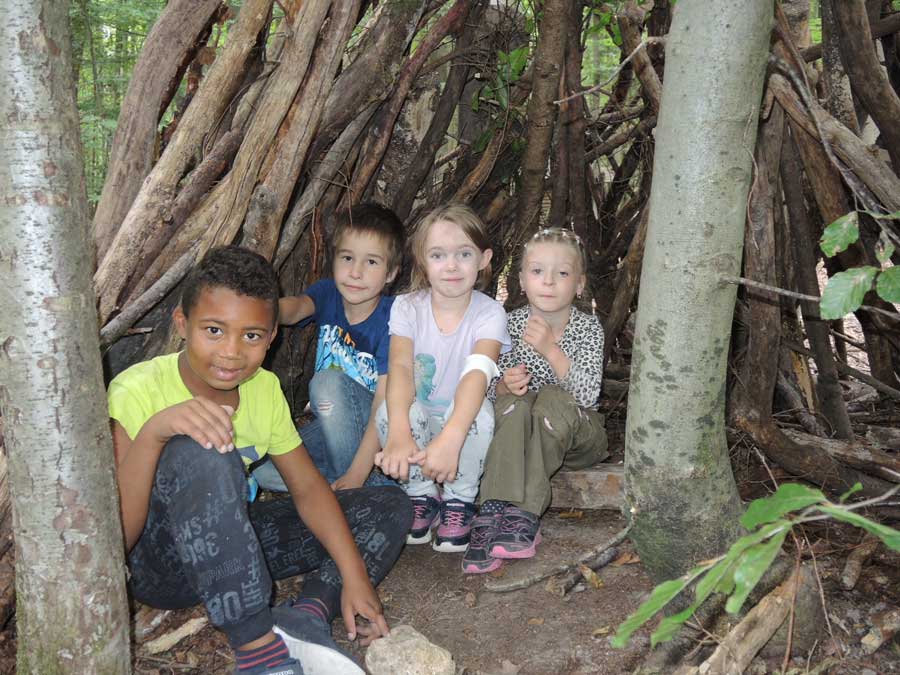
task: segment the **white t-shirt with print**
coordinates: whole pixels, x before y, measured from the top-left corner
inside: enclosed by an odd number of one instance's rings
[[[389,334],[413,339],[414,367],[414,379],[416,398],[431,414],[442,415],[452,403],[466,357],[472,354],[476,341],[484,339],[495,340],[501,344],[501,353],[510,350],[511,342],[507,329],[506,315],[501,304],[483,293],[474,290],[468,309],[458,327],[450,333],[442,333],[435,320],[431,300],[431,289],[396,296],[392,307],[389,324]]]

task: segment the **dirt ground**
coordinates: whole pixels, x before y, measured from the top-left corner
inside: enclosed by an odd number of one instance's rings
[[[490,575],[463,575],[460,570],[461,554],[439,554],[427,546],[407,547],[379,590],[390,625],[408,624],[453,654],[459,675],[526,675],[587,674],[608,675],[633,672],[649,653],[649,628],[639,631],[625,650],[614,649],[608,644],[617,627],[646,597],[653,585],[629,543],[619,546],[620,559],[599,571],[599,588],[584,583],[564,598],[549,591],[543,581],[522,590],[497,594],[484,588],[489,583],[513,581],[573,559],[616,534],[625,524],[617,512],[551,510],[543,519],[543,541],[534,560],[511,562]],[[811,651],[797,655],[788,663],[788,673],[820,673],[828,675],[886,675],[900,673],[900,642],[897,637],[870,655],[863,648],[863,637],[872,630],[879,613],[900,607],[900,555],[880,547],[867,563],[854,590],[844,591],[838,581],[848,554],[861,543],[862,533],[858,529],[825,521],[806,528],[800,539],[804,561],[811,562],[814,555],[828,619]],[[139,607],[135,624],[135,673],[140,675],[231,674],[235,665],[224,637],[207,624],[160,653],[147,653],[150,642],[206,619],[202,607],[168,613]],[[772,487],[771,477],[751,448],[734,447],[732,459],[743,500],[764,496]],[[0,673],[15,673],[15,620],[0,633]],[[757,674],[781,672],[783,647],[766,658],[758,657],[747,672]],[[621,460],[621,423],[614,413],[608,420],[615,461]],[[279,582],[275,599],[281,600],[297,592],[300,580]],[[365,649],[345,642],[344,646],[362,662]],[[790,543],[784,554],[796,558],[796,548]],[[344,632],[338,619],[334,632],[337,637]],[[784,478],[775,468],[774,479]]]

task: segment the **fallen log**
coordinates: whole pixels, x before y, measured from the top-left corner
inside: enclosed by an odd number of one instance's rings
[[[800,444],[817,446],[829,454],[828,455],[846,465],[893,483],[900,483],[900,457],[895,456],[878,449],[867,447],[863,442],[831,439],[814,436],[796,430],[784,429],[783,433],[793,441]]]

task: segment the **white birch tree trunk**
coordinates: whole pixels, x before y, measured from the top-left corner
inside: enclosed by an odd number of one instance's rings
[[[86,673],[120,675],[131,671],[124,557],[110,432],[102,377],[95,300],[91,283],[93,260],[68,34],[67,3],[56,0],[4,0],[0,5],[0,155],[0,338],[0,400],[9,465],[16,545],[18,664],[19,674]]]
[[[724,551],[736,535],[741,507],[727,453],[724,422],[726,369],[736,286],[721,283],[722,276],[738,276],[763,81],[773,14],[773,3],[738,0],[682,0],[675,5],[672,28],[667,39],[665,76],[658,124],[646,248],[641,278],[626,429],[626,507],[634,524],[631,535],[645,565],[656,580],[678,576],[698,561]]]

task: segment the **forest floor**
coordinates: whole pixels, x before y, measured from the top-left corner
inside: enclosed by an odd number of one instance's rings
[[[527,577],[548,566],[572,560],[618,532],[625,525],[619,512],[551,510],[543,520],[544,540],[535,559],[508,564],[489,575],[463,575],[460,570],[461,554],[441,554],[426,546],[407,547],[379,590],[390,625],[408,624],[453,655],[459,675],[615,674],[632,672],[649,653],[649,628],[638,632],[626,649],[614,649],[609,642],[617,627],[645,598],[653,585],[629,543],[620,546],[618,560],[599,570],[600,585],[581,585],[564,597],[549,591],[543,581],[514,592],[493,593],[484,584]],[[862,640],[885,611],[900,608],[900,556],[880,546],[868,561],[854,590],[844,592],[838,580],[848,554],[862,541],[860,530],[827,522],[805,530],[815,558],[829,620],[811,652],[796,655],[789,664],[789,672],[840,675],[875,675],[900,673],[900,645],[896,637],[871,655],[864,652]],[[162,612],[140,607],[135,628],[135,673],[140,675],[231,674],[235,663],[223,635],[207,624],[202,606],[182,611]],[[772,490],[771,477],[750,449],[734,449],[733,461],[743,499],[754,499]],[[15,620],[0,635],[0,673],[15,673]],[[764,658],[758,657],[747,672],[758,674],[780,672],[784,649]],[[621,461],[623,424],[613,414],[609,420],[614,461]],[[148,649],[154,640],[171,636],[180,629],[187,635],[165,650],[151,654]],[[297,591],[299,579],[278,583],[278,601]],[[362,662],[366,649],[344,642],[344,646]],[[337,637],[344,632],[338,619],[334,632]],[[776,468],[773,478],[782,479]],[[786,546],[787,555],[797,554]]]

